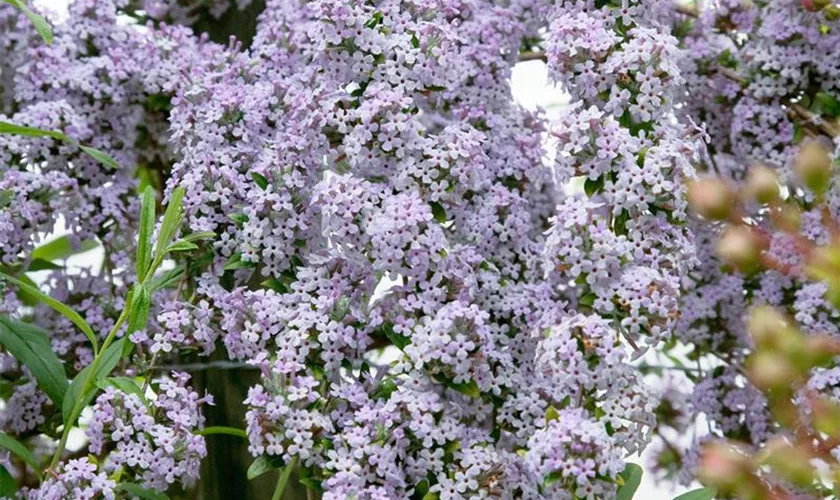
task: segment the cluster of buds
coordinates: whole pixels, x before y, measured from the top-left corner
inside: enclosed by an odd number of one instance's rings
[[[778,428],[777,436],[758,450],[730,441],[715,441],[705,445],[700,458],[698,477],[702,482],[717,489],[720,494],[747,500],[801,498],[800,491],[810,492],[822,498],[830,485],[840,489],[840,463],[833,452],[840,446],[840,404],[806,389],[809,376],[815,368],[830,365],[835,357],[840,355],[840,341],[827,336],[807,336],[798,329],[791,319],[766,305],[752,311],[748,327],[756,348],[746,361],[747,378],[766,396]]]
[[[805,9],[812,12],[822,11],[826,16],[829,21],[840,19],[840,6],[832,0],[802,0],[802,4]]]
[[[827,334],[805,334],[788,315],[768,306],[752,308],[747,326],[754,348],[743,365],[743,374],[765,397],[774,421],[774,438],[760,446],[730,441],[712,441],[702,449],[697,478],[723,496],[749,500],[802,498],[802,491],[816,498],[840,498],[840,404],[835,400],[808,388],[809,382],[819,368],[834,367],[840,352],[840,340]],[[728,268],[746,274],[774,270],[803,281],[815,280],[826,284],[826,299],[836,308],[840,308],[840,228],[826,200],[833,178],[835,165],[829,147],[818,139],[812,139],[802,144],[792,165],[800,185],[785,188],[775,171],[762,165],[752,166],[742,186],[737,187],[716,177],[699,178],[688,187],[689,202],[696,214],[722,226],[717,248],[718,255]],[[798,262],[777,260],[770,248],[777,230],[794,243]],[[815,212],[828,237],[816,241],[805,236],[803,205],[809,210],[812,220]],[[813,1],[814,9],[827,7],[822,3]]]
[[[745,274],[757,272],[763,269],[772,269],[788,275],[803,276],[825,282],[829,288],[828,297],[835,306],[840,306],[840,225],[835,221],[824,199],[832,180],[834,165],[829,147],[818,139],[812,139],[802,145],[794,163],[794,168],[803,188],[807,189],[814,197],[814,203],[822,204],[822,222],[832,235],[826,244],[820,245],[800,235],[801,207],[791,196],[786,196],[775,170],[759,164],[751,168],[743,185],[737,189],[726,181],[716,177],[703,177],[689,184],[688,201],[695,212],[705,219],[723,223],[724,227],[717,247],[718,257],[731,268]],[[802,257],[802,266],[780,263],[767,253],[772,239],[771,228],[792,235]],[[746,208],[758,205],[771,227],[756,224]]]

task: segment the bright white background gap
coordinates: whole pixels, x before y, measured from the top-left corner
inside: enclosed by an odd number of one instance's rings
[[[546,65],[540,61],[528,61],[516,65],[513,70],[511,80],[512,94],[515,102],[527,109],[534,110],[541,108],[549,118],[556,118],[565,106],[569,105],[569,96],[549,80]],[[671,484],[657,484],[650,473],[645,473],[640,487],[635,496],[635,500],[669,500],[682,493],[698,486],[673,488]],[[34,0],[35,4],[49,12],[48,16],[54,22],[60,22],[67,18],[69,0]],[[67,263],[68,267],[79,266],[100,266],[103,256],[101,249],[97,249],[72,257]],[[629,461],[637,463],[644,468],[649,458],[647,453],[640,456],[632,456]],[[78,439],[71,439],[80,447],[83,443],[83,436],[76,436]],[[54,236],[58,236],[65,231],[59,229]],[[64,224],[58,224],[62,229]]]

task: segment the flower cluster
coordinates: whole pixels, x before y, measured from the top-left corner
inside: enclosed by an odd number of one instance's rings
[[[247,446],[259,465],[277,465],[323,491],[323,498],[608,498],[618,493],[627,455],[642,451],[664,425],[685,430],[688,411],[705,414],[713,433],[760,447],[777,432],[766,392],[745,375],[755,344],[744,323],[744,310],[757,305],[786,306],[807,334],[838,333],[833,253],[815,261],[800,251],[831,246],[840,190],[822,189],[834,147],[815,141],[806,160],[797,161],[795,141],[836,132],[838,65],[821,56],[837,45],[837,13],[823,5],[723,0],[694,7],[657,0],[484,0],[268,0],[252,34],[222,43],[225,19],[253,9],[258,2],[74,0],[67,20],[54,26],[54,42],[45,46],[23,12],[0,5],[0,121],[11,134],[0,134],[0,273],[13,276],[0,290],[0,311],[44,328],[48,354],[64,365],[46,377],[4,343],[0,358],[3,430],[22,441],[64,429],[46,480],[25,492],[27,498],[116,497],[128,482],[157,493],[194,483],[206,451],[201,406],[212,402],[187,386],[189,375],[155,378],[158,363],[212,355],[260,371],[245,400]],[[519,57],[546,60],[550,78],[570,94],[572,103],[554,119],[514,104],[509,80]],[[97,393],[86,432],[91,460],[72,460],[63,453],[72,421],[62,396],[85,389]],[[693,395],[671,389],[660,403],[644,378],[650,351],[664,353],[693,385]],[[686,188],[696,169],[714,169],[734,181],[746,180],[752,197]],[[66,258],[92,248],[102,249],[103,265],[69,270]],[[812,391],[830,393],[838,387],[835,370],[829,365],[807,382]],[[705,209],[701,216],[730,222],[719,245],[719,228],[688,216],[686,197]],[[686,471],[701,459],[665,443],[674,463]],[[43,271],[42,289],[78,316],[33,293],[30,273]],[[745,167],[759,160],[768,165],[758,178]],[[157,199],[175,209],[156,221]],[[770,231],[780,221],[796,230]],[[777,179],[788,187],[781,202]],[[44,242],[57,229],[67,235]]]
[[[204,419],[200,412],[200,405],[213,403],[212,396],[200,397],[185,385],[191,376],[183,373],[173,373],[174,380],[164,379],[157,384],[157,397],[148,402],[142,393],[128,393],[110,386],[95,401],[91,421],[86,431],[90,452],[99,455],[106,446],[113,447],[102,469],[106,472],[120,471],[134,477],[144,486],[153,490],[164,491],[176,481],[188,486],[197,480],[201,461],[206,455],[205,437],[195,433],[203,427]]]
[[[636,14],[652,7],[641,2],[622,2],[623,8],[591,9],[586,2],[562,2],[554,13],[546,42],[550,74],[569,89],[575,101],[552,126],[552,134],[558,141],[554,174],[563,184],[578,178],[589,199],[567,198],[555,218],[544,250],[547,276],[557,272],[574,281],[577,298],[599,314],[620,319],[622,329],[633,338],[642,337],[647,345],[654,345],[674,330],[680,281],[693,264],[693,246],[689,234],[681,227],[686,220],[682,181],[695,175],[692,160],[699,156],[696,132],[661,118],[670,113],[683,80],[679,65],[681,54],[676,42],[658,22]],[[629,342],[638,350],[635,339]]]
[[[23,498],[30,500],[65,500],[69,498],[102,498],[106,500],[115,500],[116,496],[116,483],[107,477],[105,473],[97,472],[97,466],[87,458],[69,460],[61,469],[59,475],[55,478],[46,479],[40,488],[23,492]]]

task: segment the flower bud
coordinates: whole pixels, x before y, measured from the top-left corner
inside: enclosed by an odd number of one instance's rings
[[[745,274],[754,271],[758,268],[761,254],[763,249],[763,242],[757,233],[753,230],[746,226],[739,225],[737,226],[729,226],[721,236],[717,246],[717,252],[719,257],[726,263]]]
[[[811,464],[812,456],[805,450],[788,442],[783,438],[776,438],[767,444],[761,453],[759,460],[763,463],[769,465],[776,474],[787,481],[801,487],[808,487],[815,479],[815,470]]]
[[[688,201],[693,210],[703,217],[712,220],[723,220],[729,217],[735,205],[736,197],[730,187],[722,180],[711,177],[705,177],[691,181],[688,185]]]
[[[748,456],[732,444],[723,442],[714,442],[703,447],[701,454],[697,475],[701,482],[707,485],[713,486],[723,491],[732,491],[742,482],[748,478],[752,465]]]
[[[755,165],[749,171],[746,183],[746,191],[748,195],[759,203],[764,204],[768,204],[774,202],[779,199],[780,190],[778,176],[775,171],[768,167],[763,165]]]
[[[801,226],[801,220],[802,216],[801,211],[795,203],[785,203],[778,207],[778,209],[770,213],[774,224],[780,229],[791,232],[797,232]]]
[[[815,429],[835,439],[840,438],[840,406],[832,400],[818,396],[810,398],[810,404],[812,412],[812,421]]]
[[[821,10],[830,4],[832,0],[801,0],[803,7],[807,10],[813,12]]]
[[[818,195],[824,193],[828,187],[831,178],[832,170],[832,164],[831,153],[824,143],[818,140],[810,140],[802,146],[795,160],[794,167],[797,174],[804,185]]]
[[[786,351],[786,345],[794,338],[799,338],[801,341],[801,335],[793,326],[789,319],[772,307],[768,306],[759,306],[752,310],[748,319],[747,328],[758,349],[781,350]]]
[[[791,390],[793,384],[799,379],[799,373],[787,357],[780,353],[773,351],[758,351],[750,356],[747,360],[746,365],[748,376],[755,386],[763,391],[780,390]]]
[[[805,338],[803,365],[805,369],[810,369],[816,367],[827,367],[831,365],[836,357],[840,354],[840,343],[835,339],[828,335],[818,335],[814,336],[809,336]]]

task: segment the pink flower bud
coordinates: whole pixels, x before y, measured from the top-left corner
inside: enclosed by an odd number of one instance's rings
[[[703,217],[712,220],[723,220],[729,217],[735,205],[735,195],[729,186],[722,180],[710,177],[705,177],[690,182],[688,186],[688,201],[693,210]]]

